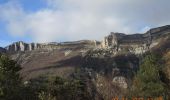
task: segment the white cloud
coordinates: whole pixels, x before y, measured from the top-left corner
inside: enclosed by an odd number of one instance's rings
[[[45,0],[48,4],[48,8],[43,8],[38,11],[30,13],[25,12],[21,6],[18,3],[10,2],[7,4],[0,6],[0,14],[1,12],[0,19],[7,21],[7,29],[11,35],[19,36],[30,35],[34,41],[38,42],[61,41],[65,41],[85,39],[101,39],[111,31],[118,32],[133,33],[146,31],[147,27],[145,26],[149,26],[153,27],[170,23],[170,20],[168,21],[170,17],[170,13],[167,13],[170,9],[169,5],[170,1],[166,0],[162,1],[163,0],[156,0],[158,1],[152,0]]]
[[[25,30],[25,26],[24,17],[25,17],[24,12],[16,2],[9,2],[3,5],[0,5],[0,20],[3,20],[7,22],[7,30],[10,34],[11,32],[11,35],[16,36],[20,36],[24,35]]]

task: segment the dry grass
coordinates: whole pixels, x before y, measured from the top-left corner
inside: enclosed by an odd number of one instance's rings
[[[79,66],[80,66],[81,59],[80,55],[79,50],[76,50],[72,52],[72,53],[67,56],[64,55],[64,51],[62,50],[45,51],[41,50],[42,51],[31,51],[23,53],[19,53],[12,55],[13,59],[17,60],[20,65],[21,63],[21,67],[23,68],[20,73],[24,78],[25,79],[35,78],[43,74],[53,75],[57,75],[63,77],[67,77],[74,72],[75,68]]]

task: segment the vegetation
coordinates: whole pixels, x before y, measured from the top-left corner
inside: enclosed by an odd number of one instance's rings
[[[136,77],[135,77],[133,85],[130,93],[133,93],[129,95],[132,95],[130,96],[143,97],[155,97],[164,96],[166,92],[165,85],[162,81],[161,78],[161,73],[160,75],[161,69],[160,65],[159,63],[160,59],[154,55],[152,54],[150,54],[146,56],[143,60],[143,61],[140,66],[140,69],[137,73]]]
[[[21,82],[21,78],[19,77],[19,73],[18,73],[20,70],[21,69],[19,65],[17,65],[17,63],[15,61],[11,60],[6,56],[2,55],[0,55],[0,98],[4,100],[16,100],[14,99],[20,100],[19,97],[20,99],[19,93],[21,85],[20,86]]]
[[[88,90],[89,88],[93,88],[96,86],[92,86],[90,82],[91,87],[86,85],[90,85],[87,81],[91,78],[87,79],[85,78],[82,73],[83,73],[81,69],[77,69],[77,71],[69,78],[71,79],[66,79],[59,77],[51,77],[47,76],[41,77],[24,82],[23,81],[18,72],[22,69],[21,68],[16,62],[10,59],[6,56],[1,54],[0,57],[0,100],[93,100],[94,98],[95,93],[97,94],[96,90],[94,89]],[[147,54],[142,60],[141,64],[140,65],[140,69],[139,69],[134,77],[133,83],[129,93],[127,94],[131,97],[157,97],[167,95],[168,91],[169,81],[169,68],[169,56],[165,56],[165,58],[166,64],[165,62],[166,67],[161,66],[162,62],[161,56],[160,58],[152,54]],[[115,66],[122,68],[122,66],[127,66],[129,61],[130,62],[134,63],[137,65],[138,59],[136,62],[135,59],[137,59],[132,56],[122,60],[121,59],[126,57],[124,57],[120,56],[113,59],[108,58],[108,59],[95,58],[89,57],[85,57],[85,62],[83,63],[86,68],[92,68],[95,72],[95,70],[100,72],[103,69],[102,66],[106,66],[104,72],[107,73]],[[106,92],[112,89],[110,88],[106,91],[104,91],[107,86],[101,89],[103,90],[102,94],[109,94]],[[124,61],[125,64],[120,64]],[[114,66],[113,61],[115,61],[115,65]],[[164,75],[164,72],[166,72],[166,75]],[[134,70],[138,70],[136,69],[131,69]],[[164,70],[161,68],[165,68]],[[165,78],[168,77],[167,79]]]
[[[21,68],[15,61],[11,60],[6,56],[4,55],[0,55],[0,99],[3,100],[91,100],[91,97],[87,91],[87,87],[86,86],[85,81],[78,79],[72,79],[74,78],[68,79],[64,79],[60,77],[50,78],[48,76],[30,80],[25,82],[22,82],[22,80],[19,75],[19,70],[20,72]]]

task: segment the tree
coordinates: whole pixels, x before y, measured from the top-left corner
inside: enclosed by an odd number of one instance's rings
[[[21,78],[19,76],[19,72],[21,69],[21,68],[15,61],[11,60],[6,56],[4,55],[0,55],[0,98],[4,100],[20,100],[19,91],[20,93],[19,88],[20,90]]]
[[[55,97],[60,100],[89,100],[88,98],[88,94],[86,94],[87,92],[85,88],[85,84],[80,80],[75,79],[73,80],[69,80],[63,79],[59,77],[56,77],[54,84],[54,88],[53,92],[52,92]]]
[[[44,77],[43,79],[38,86],[36,85],[32,82],[31,81],[32,85],[30,85],[36,87],[36,90],[38,94],[38,100],[91,100],[91,95],[90,97],[88,90],[87,92],[87,87],[84,81],[74,78],[69,79],[65,79],[57,76],[56,77],[52,77],[48,76],[50,77]],[[30,99],[33,100],[35,99]],[[35,100],[37,100],[36,98]],[[37,81],[36,82],[37,84]]]
[[[164,95],[165,91],[164,85],[162,81],[161,82],[160,71],[160,67],[159,62],[160,58],[159,60],[155,55],[151,54],[147,55],[143,60],[142,65],[141,63],[140,67],[139,71],[138,71],[133,83],[132,90],[132,96],[147,97],[156,97]]]

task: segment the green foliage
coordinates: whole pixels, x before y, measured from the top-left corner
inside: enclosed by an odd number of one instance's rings
[[[53,88],[51,90],[52,95],[58,100],[90,100],[89,97],[88,92],[87,94],[85,83],[82,81],[77,79],[73,79],[69,80],[63,79],[59,77],[56,77],[56,78],[53,84]]]
[[[27,89],[31,89],[34,94],[30,100],[91,100],[86,88],[86,86],[84,82],[80,80],[76,79],[66,79],[59,77],[49,77],[45,76],[47,77],[41,77],[37,79],[31,80],[30,81],[29,85],[27,87],[29,86],[30,87]]]
[[[154,55],[152,54],[148,55],[143,59],[142,65],[141,63],[140,68],[140,69],[137,73],[136,77],[135,77],[132,89],[132,96],[149,97],[156,97],[164,95],[165,91],[164,85],[162,81],[161,80],[160,73],[160,69],[159,65],[160,66],[158,62],[161,60],[159,59]]]
[[[0,55],[0,100],[91,100],[91,99],[88,92],[87,91],[87,87],[85,81],[78,79],[74,78],[68,79],[64,79],[60,77],[51,77],[47,76],[43,77],[43,76],[36,79],[33,79],[26,82],[26,84],[23,84],[22,80],[20,77],[19,72],[21,69],[21,67],[14,61],[10,59],[6,56],[4,55]]]
[[[21,85],[20,87],[21,82],[21,78],[19,76],[19,72],[21,68],[20,67],[15,61],[11,60],[6,56],[4,55],[0,55],[0,98],[6,100],[15,100],[17,98],[18,98],[17,100],[20,100],[19,92]]]

